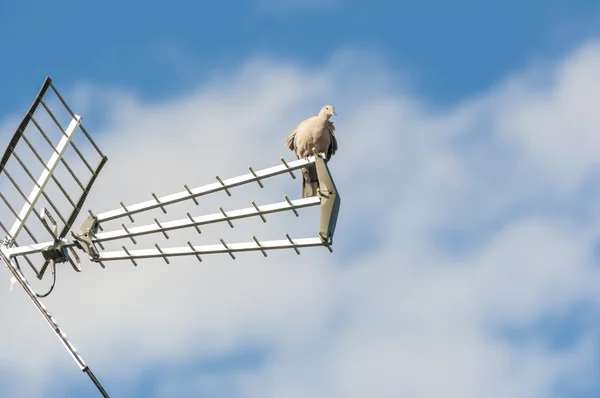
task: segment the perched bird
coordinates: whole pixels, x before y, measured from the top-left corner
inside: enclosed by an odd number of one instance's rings
[[[330,117],[336,114],[334,107],[331,105],[326,105],[320,111],[318,115],[309,118],[301,122],[292,132],[287,138],[286,146],[295,153],[298,159],[307,158],[313,154],[313,147],[319,154],[325,154],[327,162],[338,149],[337,141],[334,134],[335,128],[334,123],[330,121]],[[302,198],[316,196],[319,185],[317,173],[315,164],[312,164],[302,169],[303,180],[302,191]]]

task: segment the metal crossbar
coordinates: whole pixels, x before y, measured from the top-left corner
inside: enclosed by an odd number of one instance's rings
[[[85,130],[81,122],[81,117],[73,113],[57,90],[52,84],[51,79],[47,78],[32,105],[14,135],[0,163],[0,177],[6,177],[6,181],[11,184],[24,201],[19,212],[15,210],[6,196],[0,193],[0,199],[15,218],[8,223],[12,228],[3,227],[7,220],[1,226],[6,235],[5,243],[10,247],[19,247],[17,240],[22,230],[27,231],[27,238],[36,243],[40,242],[35,233],[40,232],[39,223],[33,226],[29,219],[32,212],[41,223],[37,205],[42,199],[51,207],[54,213],[62,222],[61,238],[67,235],[75,222],[88,195],[96,179],[107,160],[98,147]],[[71,116],[70,124],[65,128],[43,98],[50,91],[54,92]],[[83,131],[87,140],[94,148],[101,161],[94,168],[79,147],[75,143],[74,138],[78,130]],[[87,184],[82,183],[83,179],[66,160],[65,155],[71,147],[90,173]],[[60,140],[55,143],[36,117],[37,112],[45,112],[51,120],[60,133]],[[29,159],[19,154],[20,142],[24,142],[25,146],[34,156],[33,160],[37,160],[43,168],[40,176],[36,178],[30,169]],[[66,187],[65,183],[60,181],[55,172],[59,166],[64,167],[81,192],[75,193]],[[40,154],[35,138],[30,136],[37,131],[52,151],[49,161],[45,161]],[[51,182],[58,188],[71,207],[60,206],[60,201],[53,200],[46,190],[47,185]],[[20,170],[27,175],[32,187],[27,195],[15,177]],[[40,272],[27,258],[28,262],[40,280],[48,263],[45,262]],[[17,173],[8,170],[18,165]],[[33,125],[33,132],[28,132],[28,125]],[[11,166],[10,159],[16,159]]]
[[[283,164],[240,176],[223,180],[217,175],[218,182],[196,188],[190,189],[186,187],[184,191],[140,203],[125,206],[121,202],[121,208],[114,210],[98,214],[96,219],[100,223],[124,217],[130,217],[134,214],[158,208],[162,208],[172,204],[196,198],[200,196],[206,195],[222,191],[227,191],[231,188],[259,181],[264,179],[291,172],[311,164],[315,163],[315,157],[312,156],[307,159],[302,159],[291,162],[289,164],[282,159]]]
[[[254,236],[252,242],[226,243],[222,239],[220,244],[195,246],[190,243],[188,246],[180,247],[156,248],[137,250],[127,250],[124,246],[122,251],[114,251],[102,252],[100,256],[95,260],[103,262],[117,260],[134,260],[156,258],[164,258],[193,255],[197,256],[215,254],[229,254],[243,252],[260,251],[264,253],[268,251],[286,249],[294,249],[298,253],[299,248],[328,246],[320,237],[312,238],[308,238],[262,241],[257,241]]]
[[[225,215],[222,212],[201,216],[192,217],[191,215],[184,219],[151,224],[94,234],[92,241],[94,243],[101,243],[114,240],[125,239],[130,239],[139,236],[156,233],[165,233],[174,230],[199,226],[223,222],[228,222],[239,219],[251,217],[263,217],[269,214],[290,211],[295,211],[299,209],[321,205],[321,199],[317,197],[306,198],[286,201],[272,204],[256,205],[256,203],[251,207],[227,211]],[[45,242],[32,245],[17,247],[6,250],[10,256],[20,256],[37,253],[53,242]],[[64,241],[64,247],[72,247],[77,245],[73,242]]]
[[[66,136],[62,138],[57,148],[57,152],[54,153],[46,165],[47,169],[43,170],[41,175],[29,196],[18,216],[10,230],[9,235],[11,239],[15,240],[27,221],[28,218],[42,194],[44,189],[50,180],[50,176],[54,173],[55,170],[70,144],[75,133],[81,122],[81,117],[76,117],[71,122],[66,132]]]

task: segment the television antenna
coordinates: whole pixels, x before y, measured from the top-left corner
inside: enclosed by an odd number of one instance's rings
[[[56,264],[69,263],[75,272],[82,272],[79,251],[104,269],[106,263],[125,259],[136,265],[138,261],[151,258],[161,258],[168,264],[173,257],[194,256],[201,262],[204,256],[226,254],[235,259],[238,252],[260,251],[266,258],[268,251],[291,248],[299,255],[301,248],[324,246],[332,251],[333,237],[340,205],[340,198],[323,155],[316,153],[308,158],[288,162],[281,157],[281,164],[258,171],[249,166],[249,173],[226,179],[216,176],[216,182],[195,188],[185,185],[183,190],[174,194],[159,197],[152,193],[152,200],[126,205],[122,201],[117,209],[97,214],[89,210],[89,215],[77,230],[72,229],[97,178],[107,161],[106,157],[83,126],[82,117],[74,113],[53,84],[48,76],[33,103],[15,132],[0,162],[0,228],[6,235],[0,242],[0,257],[12,274],[12,283],[18,282],[82,371],[88,375],[103,397],[109,396],[41,300],[52,292],[56,283]],[[305,238],[293,238],[287,233],[283,239],[261,241],[253,235],[251,241],[232,243],[221,238],[218,243],[209,245],[196,245],[187,240],[186,245],[177,247],[161,247],[157,244],[150,248],[130,250],[120,242],[121,249],[114,251],[106,250],[103,243],[124,240],[137,244],[136,237],[157,234],[169,238],[168,233],[175,230],[195,229],[199,234],[203,225],[226,223],[233,227],[233,221],[245,218],[259,218],[266,223],[266,216],[276,213],[292,212],[299,217],[298,209],[320,206],[320,218],[316,236]],[[117,220],[127,220],[135,224],[134,217],[159,208],[165,215],[170,205],[191,200],[197,205],[200,197],[223,191],[230,197],[232,188],[255,183],[263,189],[263,181],[286,174],[296,179],[295,171],[314,164],[317,170],[320,186],[318,196],[291,200],[285,194],[284,201],[259,205],[253,201],[249,207],[227,211],[220,207],[217,213],[195,216],[187,212],[185,216],[172,221],[157,221],[144,225],[127,227],[123,222],[120,229],[104,231],[102,225]],[[38,294],[22,270],[20,260],[24,260],[33,271],[38,280],[42,280],[50,267],[53,280],[48,291]]]

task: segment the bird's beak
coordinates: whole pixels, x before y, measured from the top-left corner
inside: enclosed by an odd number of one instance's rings
[[[337,116],[337,114],[334,110],[333,115],[336,116]]]

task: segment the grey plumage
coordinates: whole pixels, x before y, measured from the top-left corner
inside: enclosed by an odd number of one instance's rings
[[[313,147],[319,153],[325,154],[327,162],[336,153],[338,146],[335,134],[335,124],[329,118],[337,113],[332,105],[326,105],[320,111],[318,115],[309,118],[301,122],[292,132],[287,138],[286,146],[291,150],[294,151],[298,159],[307,158],[313,154]],[[302,193],[302,198],[316,196],[319,185],[317,172],[314,164],[302,169],[303,180]]]

